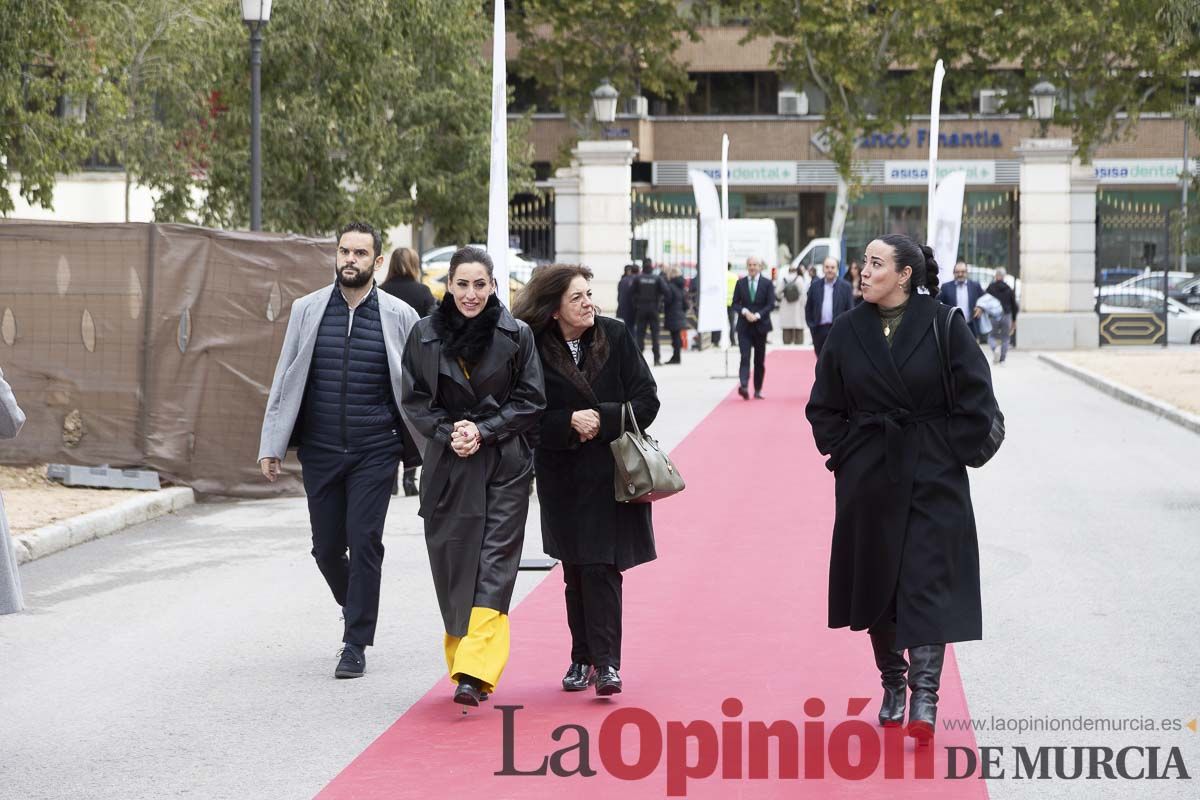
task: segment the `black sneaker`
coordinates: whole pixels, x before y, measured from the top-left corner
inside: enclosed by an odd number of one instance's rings
[[[342,679],[363,677],[365,671],[365,657],[364,648],[360,645],[349,643],[345,643],[339,654],[340,658],[334,673],[336,678]]]

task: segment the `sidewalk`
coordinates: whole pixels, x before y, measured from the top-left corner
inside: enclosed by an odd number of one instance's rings
[[[1097,350],[1054,353],[1055,357],[1193,414],[1200,414],[1200,348],[1178,345],[1167,348],[1135,348],[1105,347]]]

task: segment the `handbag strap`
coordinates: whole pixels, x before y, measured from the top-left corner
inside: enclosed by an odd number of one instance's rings
[[[638,424],[630,401],[625,401],[622,405],[621,410],[622,414],[621,427],[621,433],[624,434],[626,430],[626,419],[630,419],[634,431],[641,437],[642,433]]]
[[[956,399],[950,362],[950,350],[951,328],[955,314],[961,312],[960,308],[952,307],[946,315],[944,336],[939,330],[939,323],[938,314],[935,313],[932,326],[935,340],[939,355],[939,370],[947,407],[947,417],[951,414],[956,404]]]

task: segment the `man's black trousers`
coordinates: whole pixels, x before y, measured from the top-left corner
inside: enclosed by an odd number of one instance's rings
[[[829,325],[820,325],[814,326],[811,330],[815,354],[819,357],[832,326],[830,323]]]
[[[615,566],[606,564],[574,565],[562,562],[567,616],[572,639],[571,661],[575,663],[589,664],[597,667],[610,666],[620,669],[620,661],[622,626],[622,575]]]
[[[741,387],[747,387],[750,377],[751,353],[753,350],[754,382],[754,388],[756,392],[762,389],[765,372],[765,361],[767,337],[766,332],[747,331],[740,334],[738,338],[740,353],[739,379]]]
[[[335,599],[344,609],[344,642],[365,646],[373,644],[378,613],[382,563],[384,555],[383,528],[396,472],[402,454],[398,446],[354,454],[302,446],[299,451],[312,528],[312,554]]]
[[[658,311],[637,311],[635,321],[636,333],[635,337],[639,347],[639,352],[644,351],[647,325],[650,330],[652,351],[654,361],[657,365],[661,361],[660,346],[660,323]]]

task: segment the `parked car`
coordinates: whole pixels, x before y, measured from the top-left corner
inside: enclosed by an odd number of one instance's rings
[[[1161,271],[1145,272],[1114,285],[1102,287],[1116,291],[1133,288],[1144,289],[1162,290],[1164,273]],[[1180,285],[1196,277],[1195,273],[1179,271],[1170,271],[1167,276],[1168,291],[1173,291]]]
[[[1130,288],[1120,293],[1110,292],[1103,294],[1099,313],[1161,313],[1163,308],[1163,297],[1160,291],[1141,288]],[[1200,309],[1192,309],[1172,298],[1167,298],[1167,338],[1169,344],[1185,344],[1200,345]],[[1111,290],[1116,287],[1104,287]]]
[[[448,270],[450,259],[460,246],[452,245],[440,247],[427,251],[421,257],[422,270],[428,274],[432,273],[435,277],[444,274]],[[519,249],[509,247],[508,264],[510,276],[518,278],[523,282],[528,282],[536,263],[526,257]],[[481,244],[473,244],[469,246],[487,250],[486,246]]]
[[[1200,310],[1200,275],[1192,279],[1181,284],[1169,293],[1172,298],[1194,310]]]

